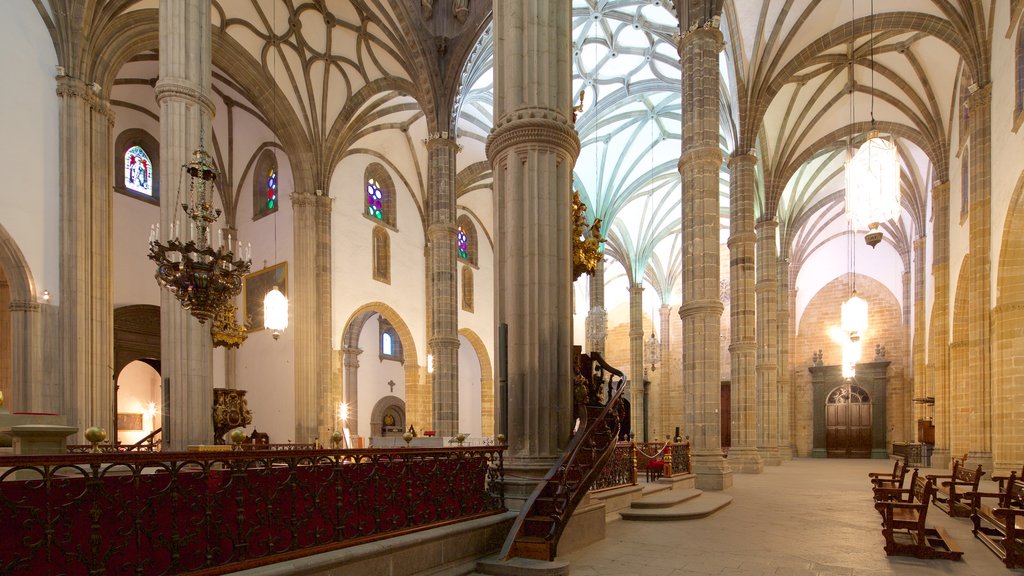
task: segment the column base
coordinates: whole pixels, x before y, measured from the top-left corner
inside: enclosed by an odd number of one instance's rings
[[[949,448],[937,448],[932,451],[931,458],[931,467],[934,468],[946,470],[950,469],[952,464],[951,459],[951,454]]]
[[[735,473],[748,474],[759,474],[764,472],[764,462],[760,454],[756,448],[748,447],[732,447],[729,451],[728,463],[730,467]]]
[[[779,449],[776,445],[769,447],[759,447],[758,450],[760,453],[766,466],[779,466],[782,462]]]
[[[795,445],[788,445],[786,446],[780,447],[780,456],[783,461],[792,461],[795,457],[796,453],[796,449]]]
[[[692,471],[696,476],[696,488],[703,490],[721,490],[731,487],[733,483],[733,473],[720,450],[711,452],[694,452],[691,458]]]
[[[975,468],[980,464],[983,470],[993,470],[993,456],[991,452],[973,451],[968,452],[967,466],[970,468]]]
[[[504,465],[504,490],[506,507],[511,511],[518,512],[522,509],[536,487],[543,479],[551,467],[557,460],[553,458],[538,458],[536,459],[506,459]]]

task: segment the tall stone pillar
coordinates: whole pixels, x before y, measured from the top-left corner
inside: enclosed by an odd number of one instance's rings
[[[10,343],[10,361],[9,370],[12,378],[10,388],[11,394],[5,404],[11,411],[40,412],[59,412],[62,398],[60,389],[56,385],[46,383],[42,376],[42,370],[44,349],[43,326],[43,306],[36,302],[31,301],[11,300],[9,307],[9,330],[13,337]]]
[[[730,171],[730,235],[728,241],[730,256],[730,320],[731,342],[729,347],[731,364],[731,444],[729,458],[731,468],[738,473],[763,473],[764,462],[757,448],[757,378],[755,370],[756,334],[754,287],[755,281],[755,252],[754,213],[756,156],[750,152],[731,155],[728,164]]]
[[[993,462],[992,442],[991,291],[991,84],[986,83],[971,94],[968,103],[971,115],[969,157],[970,170],[969,227],[969,247],[970,259],[969,282],[971,296],[969,307],[969,376],[971,384],[970,402],[972,407],[970,415],[970,437],[969,460],[972,466],[979,464],[991,471]]]
[[[59,69],[57,79],[60,139],[60,290],[61,378],[64,388],[64,409],[69,425],[80,427],[79,438],[87,426],[102,426],[112,433],[116,428],[113,411],[113,348],[111,268],[111,163],[113,112],[99,85],[65,75],[63,69]]]
[[[156,99],[160,109],[160,178],[166,185],[160,204],[160,228],[164,240],[170,237],[171,224],[176,221],[186,230],[190,224],[179,205],[186,200],[176,196],[181,167],[191,159],[191,154],[200,145],[200,125],[204,127],[207,149],[213,149],[210,122],[215,109],[211,96],[211,54],[210,3],[202,0],[161,0],[159,13],[160,25],[159,67],[160,77],[155,87]],[[164,387],[169,387],[170,406],[164,406],[162,419],[164,450],[181,451],[194,444],[210,444],[214,442],[211,414],[213,401],[212,344],[208,325],[201,324],[185,310],[171,293],[161,289],[161,369]]]
[[[796,455],[794,440],[794,429],[792,425],[792,372],[790,366],[790,351],[792,314],[795,307],[791,307],[790,294],[790,280],[788,251],[784,246],[780,248],[780,255],[777,261],[777,302],[778,306],[777,319],[777,374],[779,429],[778,444],[781,461],[791,460]]]
[[[778,438],[778,387],[777,382],[778,364],[777,340],[778,330],[778,302],[776,236],[778,224],[776,220],[760,220],[756,225],[756,246],[757,254],[755,291],[757,303],[756,310],[757,345],[756,364],[758,383],[758,446],[766,465],[781,465]]]
[[[659,309],[660,325],[660,354],[661,362],[658,380],[657,393],[651,396],[652,401],[656,398],[656,410],[651,410],[652,417],[656,418],[656,429],[661,436],[671,439],[674,432],[674,425],[668,418],[668,405],[670,401],[667,390],[671,375],[671,327],[670,306],[663,304]]]
[[[630,390],[631,416],[632,432],[638,440],[643,440],[645,403],[644,398],[644,382],[645,378],[644,367],[644,334],[642,322],[642,294],[644,289],[641,283],[630,282],[629,291],[629,299],[630,321],[629,327],[630,363],[628,378]]]
[[[933,224],[932,229],[932,272],[934,287],[934,298],[931,313],[929,336],[929,358],[930,369],[929,393],[936,399],[933,410],[935,428],[935,445],[932,455],[932,467],[948,468],[951,462],[950,439],[951,421],[949,375],[950,291],[949,264],[949,224],[950,184],[948,180],[934,183],[932,189]]]
[[[604,257],[598,260],[594,274],[590,277],[589,292],[590,306],[587,319],[588,328],[595,324],[600,326],[602,335],[607,333],[607,315],[604,307],[605,293],[604,273],[605,269]],[[593,339],[589,338],[591,331],[587,329],[588,351],[595,352],[603,355],[605,350],[605,337]]]
[[[316,439],[326,439],[334,422],[334,407],[330,405],[331,368],[330,279],[331,198],[318,191],[314,193],[296,192],[290,195],[293,206],[293,255],[292,286],[290,303],[292,323],[294,328],[295,396],[295,442],[300,443],[311,443]]]
[[[580,147],[571,116],[571,3],[543,0],[494,3],[495,83],[494,127],[487,141],[487,155],[493,170],[496,199],[496,320],[508,326],[507,356],[508,374],[508,438],[510,445],[505,467],[520,475],[541,477],[564,449],[571,432],[571,237],[571,172]],[[523,483],[524,492],[532,489],[533,482]]]
[[[923,234],[913,241],[913,323],[912,346],[913,370],[912,368],[913,386],[912,399],[924,398],[929,395],[926,380],[927,366],[925,333],[926,334],[925,300],[926,296],[925,267],[927,236]],[[924,405],[914,402],[913,407],[912,425],[915,429],[913,441],[922,442],[921,438],[916,438],[916,421],[932,416],[931,409]]]
[[[456,210],[455,187],[456,157],[459,147],[447,131],[430,135],[425,141],[428,158],[428,253],[427,264],[430,277],[430,296],[429,349],[434,358],[432,411],[433,427],[442,437],[458,435],[459,415],[458,382],[458,319],[456,243]]]
[[[348,407],[347,426],[357,434],[359,429],[358,392],[358,382],[359,356],[364,350],[353,347],[346,347],[342,349],[343,401]],[[370,430],[370,436],[374,436],[374,431]]]
[[[691,438],[693,471],[697,476],[696,486],[701,489],[724,489],[732,485],[732,472],[722,453],[720,417],[721,399],[720,320],[724,307],[720,299],[719,178],[722,156],[719,146],[719,53],[723,47],[723,34],[709,23],[708,27],[698,26],[685,33],[678,45],[682,68],[682,108],[687,111],[682,126],[682,152],[679,162],[683,193],[682,215],[683,243],[682,289],[683,301],[680,309],[683,345],[682,383],[685,393],[676,397],[678,402],[691,399],[688,431]],[[688,3],[676,2],[681,22],[688,21],[683,12],[689,9]]]

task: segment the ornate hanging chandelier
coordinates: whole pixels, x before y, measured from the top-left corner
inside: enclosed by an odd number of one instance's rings
[[[854,229],[868,229],[864,242],[873,247],[881,241],[883,235],[879,223],[899,217],[901,208],[900,203],[900,169],[896,147],[891,139],[881,137],[877,131],[872,131],[867,140],[847,163],[845,169],[846,191],[846,210]]]
[[[646,363],[650,365],[650,371],[653,372],[656,370],[656,366],[661,360],[660,343],[652,329],[650,337],[646,343],[646,346],[644,351]]]
[[[175,218],[166,242],[162,243],[159,224],[151,228],[149,258],[157,263],[156,278],[159,285],[167,289],[179,300],[180,304],[202,323],[214,317],[240,293],[243,276],[249,271],[251,264],[248,253],[244,259],[237,259],[231,249],[231,237],[225,245],[223,235],[219,234],[216,250],[211,244],[211,224],[219,218],[222,210],[213,208],[212,191],[218,173],[209,154],[204,149],[200,134],[200,145],[193,153],[193,159],[183,166],[183,175],[188,174],[189,203],[180,206],[190,222],[183,239],[179,220]],[[241,253],[241,241],[237,250]],[[179,185],[179,199],[182,191]]]
[[[854,289],[850,298],[841,305],[841,328],[848,335],[851,342],[857,342],[866,331],[868,326],[868,305],[866,301],[859,297]]]

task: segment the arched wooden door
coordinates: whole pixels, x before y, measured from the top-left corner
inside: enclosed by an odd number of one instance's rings
[[[871,457],[872,435],[872,409],[871,398],[863,388],[855,385],[845,385],[833,389],[827,397],[825,418],[826,432],[826,449],[828,457],[843,458],[867,458]]]

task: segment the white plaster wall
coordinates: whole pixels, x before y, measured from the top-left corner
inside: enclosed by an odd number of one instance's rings
[[[480,438],[482,434],[482,424],[481,367],[472,344],[464,337],[460,335],[459,362],[459,421],[458,432],[467,434],[472,438]]]
[[[1024,126],[1015,133],[1012,131],[1014,119],[1015,60],[1016,26],[1010,31],[1008,0],[1000,0],[994,10],[994,29],[991,66],[992,74],[992,207],[992,260],[991,288],[993,306],[997,304],[998,268],[1008,207],[1018,186],[1024,185]]]
[[[0,139],[0,155],[5,161],[7,182],[0,189],[0,224],[17,244],[24,256],[34,281],[36,294],[48,289],[52,305],[59,304],[59,142],[58,103],[55,78],[56,56],[49,34],[32,2],[6,2],[0,24],[0,75],[8,81],[4,90],[0,91],[0,121],[5,137]]]
[[[363,352],[359,355],[358,382],[358,417],[357,434],[364,438],[381,435],[379,430],[371,430],[370,421],[374,406],[385,396],[395,396],[405,400],[405,374],[403,364],[396,360],[380,360],[379,325],[380,315],[374,314],[365,323],[359,338],[359,347]],[[392,392],[388,382],[396,383]]]
[[[154,425],[159,426],[159,414],[161,399],[161,385],[160,374],[149,365],[143,362],[136,360],[125,366],[118,376],[117,409],[118,413],[143,413],[142,423],[143,431],[118,431],[118,440],[123,444],[131,444],[136,443],[154,430]],[[157,417],[147,411],[151,402],[155,404]]]
[[[364,207],[364,175],[366,167],[372,162],[381,162],[378,158],[363,154],[346,157],[334,170],[330,188],[332,199],[332,304],[333,326],[332,345],[340,348],[342,336],[354,311],[369,302],[382,302],[392,307],[409,327],[414,339],[416,358],[411,358],[406,344],[406,361],[414,360],[420,366],[426,366],[425,285],[425,239],[420,210],[400,177],[388,168],[396,188],[398,232],[389,231],[391,250],[391,284],[385,284],[372,279],[372,233],[375,223],[362,215]]]

